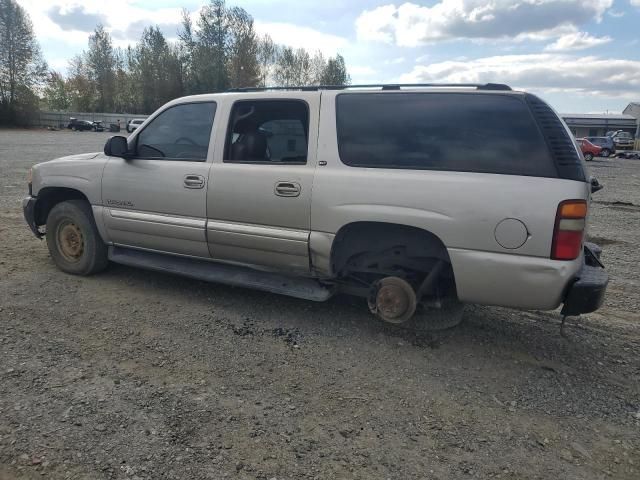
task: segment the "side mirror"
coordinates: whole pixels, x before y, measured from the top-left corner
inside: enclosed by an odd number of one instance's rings
[[[113,156],[122,158],[127,159],[131,158],[132,156],[128,149],[128,144],[126,138],[122,136],[113,136],[108,139],[105,145],[104,150],[105,155],[109,156]]]
[[[596,177],[591,177],[590,179],[591,193],[595,193],[604,188],[604,186],[600,183]]]

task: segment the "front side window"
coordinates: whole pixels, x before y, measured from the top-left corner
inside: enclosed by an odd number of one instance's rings
[[[206,161],[216,105],[212,102],[175,105],[162,112],[147,125],[136,138],[136,157],[144,159],[158,159],[180,161]]]
[[[358,167],[440,170],[556,177],[558,173],[545,141],[526,104],[522,99],[506,95],[486,94],[444,93],[347,93],[338,95],[336,100],[338,145],[340,158],[346,165]]]
[[[294,164],[305,164],[307,159],[309,120],[308,108],[305,102],[294,100],[260,100],[256,101],[239,101],[234,104],[231,114],[227,135],[224,162],[247,163]]]

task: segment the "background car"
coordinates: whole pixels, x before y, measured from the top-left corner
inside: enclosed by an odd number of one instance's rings
[[[586,137],[586,139],[593,144],[602,148],[600,156],[604,157],[608,157],[616,152],[616,147],[615,143],[611,137],[605,137]]]
[[[585,138],[580,138],[576,140],[581,150],[586,161],[591,161],[595,156],[599,156],[603,149],[599,146],[595,145]]]
[[[106,129],[105,128],[103,124],[102,121],[96,121],[94,122],[93,123],[93,130],[97,132],[102,132]]]
[[[67,128],[76,131],[87,131],[94,130],[94,123],[89,121],[84,120],[80,120],[72,117],[68,123]]]
[[[607,132],[607,136],[612,138],[615,144],[616,148],[621,149],[633,149],[634,145],[634,140],[632,135],[628,132],[621,130],[615,131]]]
[[[128,133],[130,133],[137,129],[145,120],[143,119],[131,119],[127,124],[126,129]]]

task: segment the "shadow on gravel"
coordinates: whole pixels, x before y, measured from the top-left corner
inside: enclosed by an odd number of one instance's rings
[[[383,323],[368,313],[365,300],[339,294],[323,304],[253,290],[208,283],[162,273],[145,271],[113,264],[106,273],[100,276],[100,281],[126,283],[126,290],[135,296],[145,297],[151,295],[162,298],[163,303],[171,302],[223,313],[227,307],[239,311],[244,321],[226,321],[230,333],[239,336],[269,336],[280,338],[292,348],[297,348],[304,342],[320,338],[339,337],[356,339],[360,342],[374,342],[382,335],[388,338],[396,338],[418,348],[437,349],[444,346],[455,350],[476,349],[494,352],[500,355],[523,357],[547,370],[556,370],[561,363],[566,368],[584,369],[597,350],[603,359],[614,362],[618,355],[615,349],[607,349],[602,357],[602,332],[585,324],[581,318],[570,318],[567,322],[567,339],[560,335],[561,316],[555,312],[537,312],[519,311],[494,307],[468,306],[462,325],[440,332],[416,332]],[[615,331],[608,331],[605,336],[615,337]]]

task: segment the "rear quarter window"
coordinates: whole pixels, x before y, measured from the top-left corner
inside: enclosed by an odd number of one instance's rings
[[[475,172],[550,177],[557,177],[557,171],[546,144],[526,104],[522,99],[506,95],[450,93],[347,93],[336,96],[336,112],[339,155],[344,164],[356,167],[418,169]]]

